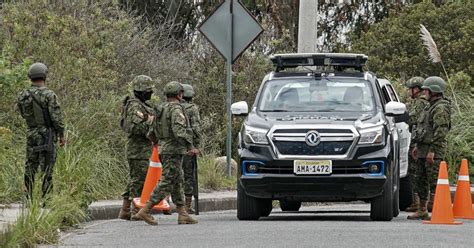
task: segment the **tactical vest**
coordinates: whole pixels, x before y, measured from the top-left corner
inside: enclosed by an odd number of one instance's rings
[[[432,116],[433,116],[432,112],[438,105],[443,104],[447,105],[448,106],[449,116],[451,116],[450,106],[450,102],[446,99],[443,99],[445,98],[439,100],[432,105],[428,105],[421,114],[417,124],[422,124],[417,126],[415,134],[416,136],[416,141],[417,143],[426,144],[431,144],[433,141],[433,136],[432,134],[434,133],[432,120]],[[451,127],[451,120],[449,120],[449,130]]]
[[[171,115],[173,108],[181,108],[184,115],[185,115],[188,127],[189,127],[189,121],[187,117],[186,118],[186,113],[182,105],[180,104],[174,104],[166,103],[163,105],[158,105],[155,109],[156,114],[155,127],[155,134],[157,139],[160,140],[164,139],[173,138],[172,130],[170,129],[171,119]]]
[[[32,88],[26,90],[22,92],[18,100],[18,105],[21,115],[25,120],[28,128],[34,128],[47,126],[51,126],[50,117],[48,113],[47,104],[41,102],[39,94],[42,91],[38,88]]]

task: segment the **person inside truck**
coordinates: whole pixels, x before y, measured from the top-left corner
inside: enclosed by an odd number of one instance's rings
[[[364,106],[364,96],[362,87],[354,86],[352,87],[347,88],[344,94],[343,101],[350,104],[349,106],[353,107],[354,108],[359,108],[362,106]]]
[[[289,107],[287,106],[296,105],[299,103],[299,97],[298,92],[296,88],[289,88],[281,92],[278,98],[280,104],[279,104],[281,109],[285,109],[285,110]]]
[[[326,83],[319,83],[317,84],[311,84],[309,88],[309,89],[311,93],[311,101],[314,102],[325,102],[328,95],[328,88]]]

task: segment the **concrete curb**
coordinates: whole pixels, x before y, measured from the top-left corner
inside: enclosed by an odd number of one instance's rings
[[[89,206],[89,216],[90,220],[102,220],[113,219],[117,218],[119,212],[121,208],[121,201],[103,201],[99,203],[101,204],[94,203]],[[237,208],[237,201],[236,197],[227,197],[223,198],[215,198],[199,199],[199,211],[202,212],[232,210]]]
[[[233,210],[237,208],[237,202],[236,191],[235,195],[229,196],[228,194],[222,195],[217,195],[217,197],[212,197],[200,198],[199,203],[199,208],[200,212],[220,211],[229,210]],[[90,220],[102,220],[113,219],[117,218],[119,212],[121,207],[121,201],[117,200],[111,201],[102,201],[93,203],[89,208],[89,214]],[[451,186],[451,198],[454,202],[454,195],[456,188],[453,186]],[[471,188],[473,202],[474,204],[474,187]]]

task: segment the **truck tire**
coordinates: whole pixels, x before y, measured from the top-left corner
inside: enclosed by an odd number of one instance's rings
[[[280,203],[280,207],[282,211],[299,211],[299,210],[301,206],[301,202],[295,201],[290,201],[280,200],[279,203]]]
[[[400,201],[399,205],[401,210],[403,211],[412,204],[413,195],[413,189],[411,183],[410,174],[405,177],[400,179]]]
[[[240,220],[258,220],[262,211],[260,208],[259,199],[252,197],[247,195],[241,185],[240,182],[237,182],[237,218]]]
[[[264,199],[260,200],[260,202],[261,206],[260,207],[260,216],[263,217],[268,217],[270,214],[273,208],[272,201],[271,199]]]
[[[383,194],[371,200],[371,207],[370,218],[375,221],[388,221],[392,220],[393,216],[393,184],[392,175],[387,175],[387,179],[383,188]]]

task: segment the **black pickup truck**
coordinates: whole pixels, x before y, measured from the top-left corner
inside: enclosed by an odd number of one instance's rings
[[[371,203],[370,216],[372,220],[388,221],[399,214],[400,169],[400,129],[396,124],[406,122],[406,108],[404,104],[393,100],[396,95],[392,87],[382,89],[381,84],[374,74],[363,69],[368,57],[362,54],[344,54],[316,53],[314,54],[281,54],[270,56],[276,69],[266,75],[262,82],[250,112],[246,102],[237,102],[232,105],[232,114],[238,116],[247,116],[239,134],[239,159],[237,188],[238,194],[237,216],[239,220],[256,220],[263,216],[268,216],[272,210],[272,200],[279,200],[282,211],[298,211],[302,202],[327,202],[363,200]],[[406,175],[406,161],[402,169]]]

